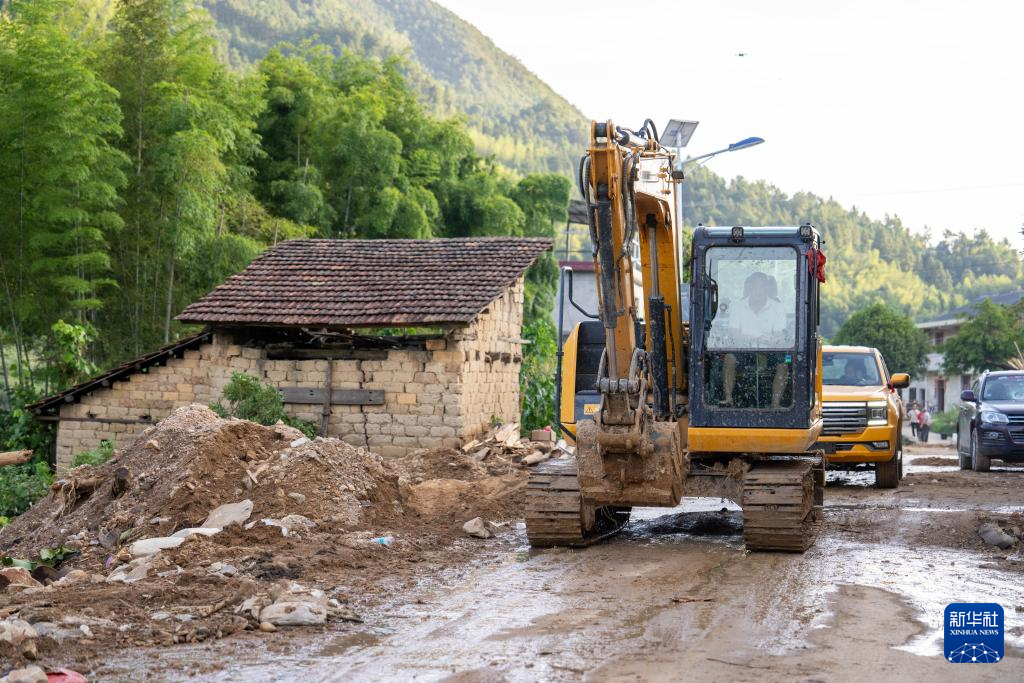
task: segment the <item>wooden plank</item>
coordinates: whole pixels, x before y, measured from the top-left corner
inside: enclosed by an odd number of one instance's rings
[[[333,360],[328,360],[323,394],[320,426],[317,434],[322,437],[327,435],[328,424],[331,413],[331,408],[333,396],[333,392],[330,393],[326,390],[333,386],[333,368],[334,364]]]
[[[326,359],[345,360],[386,360],[389,352],[387,349],[345,349],[285,348],[281,349],[267,348],[267,357],[271,360],[322,360]]]
[[[338,405],[384,405],[384,390],[348,389],[334,389],[331,394],[331,404]],[[289,387],[284,387],[280,389],[285,404],[323,404],[325,400],[325,388]]]
[[[11,465],[23,464],[29,461],[33,453],[33,450],[20,450],[18,451],[4,452],[0,454],[0,467]]]
[[[63,417],[59,415],[43,415],[36,418],[38,420],[44,422],[88,422],[104,424],[153,424],[154,420],[150,418],[106,418],[96,417],[92,418],[88,417]]]

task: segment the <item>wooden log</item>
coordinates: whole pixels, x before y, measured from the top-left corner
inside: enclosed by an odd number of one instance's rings
[[[24,464],[31,459],[33,452],[32,450],[20,450],[0,453],[0,467],[10,465]]]
[[[384,405],[384,390],[348,389],[333,389],[330,395],[330,403],[336,405]],[[316,388],[296,387],[285,387],[280,389],[284,404],[318,404],[322,406],[325,400],[326,390],[321,387]]]

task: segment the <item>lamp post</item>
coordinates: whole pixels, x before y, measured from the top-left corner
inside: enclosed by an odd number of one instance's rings
[[[724,148],[684,160],[682,160],[682,147],[685,147],[699,122],[670,119],[661,138],[663,146],[675,148],[676,162],[671,176],[678,183],[675,195],[677,232],[676,238],[677,248],[677,270],[680,274],[680,285],[679,300],[681,308],[680,319],[684,319],[688,314],[688,307],[682,283],[683,279],[682,272],[684,257],[682,250],[682,230],[683,220],[682,183],[684,166],[709,159],[720,154],[749,148],[763,143],[765,139],[758,137],[747,137]]]
[[[682,291],[682,280],[683,256],[681,243],[682,225],[682,177],[681,166],[678,166],[678,160],[682,158],[682,150],[688,143],[699,123],[698,121],[670,119],[661,136],[661,141],[664,146],[675,148],[677,167],[672,174],[675,179],[677,168],[679,172],[679,179],[674,196],[676,213],[676,251],[675,256],[677,273],[681,274],[679,279],[680,289],[678,302],[682,310],[678,312],[680,321],[688,315],[688,308],[683,306]]]

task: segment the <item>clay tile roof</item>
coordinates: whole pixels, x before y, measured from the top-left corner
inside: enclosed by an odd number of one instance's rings
[[[242,271],[187,308],[176,318],[186,323],[236,325],[371,327],[468,323],[509,285],[513,284],[540,255],[552,247],[551,239],[498,237],[421,240],[349,240],[313,239],[285,241],[265,252]]]

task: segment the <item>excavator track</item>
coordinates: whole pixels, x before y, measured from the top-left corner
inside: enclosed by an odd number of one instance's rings
[[[576,459],[547,460],[531,470],[527,486],[525,519],[528,540],[532,547],[553,547],[557,546],[586,547],[620,531],[629,519],[629,510],[617,508],[596,508],[583,502],[578,481]]]
[[[822,457],[758,462],[754,464],[746,475],[744,481],[743,507],[745,544],[749,550],[803,552],[813,545],[820,528],[824,486],[824,467]]]

